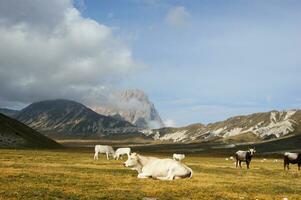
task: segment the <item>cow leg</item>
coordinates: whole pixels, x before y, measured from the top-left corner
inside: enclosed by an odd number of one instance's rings
[[[156,177],[157,179],[162,180],[172,181],[173,180],[175,176],[172,172],[172,170],[169,170],[167,176],[165,177]]]
[[[98,152],[95,152],[94,156],[94,160],[98,160]]]
[[[166,177],[156,177],[156,179],[170,181],[171,181],[175,178],[173,176],[169,177],[168,176]]]
[[[248,170],[249,168],[249,164],[251,164],[247,161],[246,163],[247,167]]]
[[[239,165],[241,169],[242,168],[241,163],[243,161],[239,161]]]
[[[236,160],[236,169],[238,166],[238,160]]]
[[[137,177],[138,178],[143,179],[144,178],[148,178],[152,176],[147,174],[146,174],[142,172],[143,173],[139,173]]]
[[[109,153],[107,151],[106,154],[107,160],[109,160]]]
[[[289,170],[289,168],[288,163],[284,163],[284,170],[287,170],[285,169]]]

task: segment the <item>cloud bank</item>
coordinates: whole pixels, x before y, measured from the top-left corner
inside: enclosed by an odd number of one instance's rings
[[[171,26],[178,27],[182,27],[186,25],[187,25],[189,16],[190,16],[189,12],[187,11],[185,7],[181,6],[174,6],[176,7],[172,7],[168,12],[165,19],[166,19],[167,23],[171,25]]]
[[[0,88],[1,93],[0,100],[0,107],[8,106],[12,102],[25,104],[44,99],[61,98],[75,99],[85,103],[100,102],[104,95],[103,91],[107,91],[109,87],[130,73],[139,68],[140,64],[134,60],[131,50],[116,37],[114,35],[111,28],[94,20],[88,18],[84,18],[79,11],[74,7],[72,2],[68,0],[56,0],[48,1],[28,0],[25,4],[15,0],[9,1],[0,1]]]

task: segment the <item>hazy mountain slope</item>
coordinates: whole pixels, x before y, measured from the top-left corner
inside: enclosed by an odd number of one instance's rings
[[[101,133],[103,129],[112,128],[132,127],[132,125],[128,122],[115,119],[114,118],[101,115],[95,112],[81,104],[74,101],[66,100],[48,100],[34,103],[23,109],[19,113],[16,118],[20,121],[24,123],[37,130],[48,133],[55,133],[71,135],[92,135],[96,133],[102,134]]]
[[[230,138],[235,139],[244,139],[238,136],[248,135],[248,137],[252,137],[252,140],[264,140],[268,139],[277,138],[293,133],[299,132],[301,128],[301,110],[290,110],[288,111],[274,111],[262,113],[256,113],[249,115],[232,117],[224,121],[208,124],[207,126],[193,125],[187,127],[179,128],[173,128],[157,129],[145,134],[152,135],[154,139],[172,141],[176,142],[199,141],[218,139],[226,139]]]
[[[0,113],[1,113],[7,116],[12,117],[16,116],[19,112],[18,110],[9,109],[5,108],[0,108]]]
[[[139,90],[126,90],[118,94],[113,95],[110,99],[111,103],[106,105],[100,106],[93,108],[94,111],[103,115],[117,117],[119,120],[121,116],[125,120],[132,123],[139,127],[152,128],[156,128],[163,127],[163,123],[161,118],[154,105],[143,91]]]
[[[43,135],[22,123],[16,120],[6,116],[2,114],[0,114],[0,147],[25,147],[46,148],[59,148],[63,147],[59,144]]]

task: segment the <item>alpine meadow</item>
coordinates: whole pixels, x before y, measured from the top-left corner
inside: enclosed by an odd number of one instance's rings
[[[301,62],[301,11],[301,1],[295,0],[233,0],[229,1],[211,0],[116,0],[112,1],[74,0],[1,0],[0,8],[0,200],[179,200],[301,200]]]

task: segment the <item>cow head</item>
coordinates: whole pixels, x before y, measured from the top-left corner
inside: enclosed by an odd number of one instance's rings
[[[254,155],[256,151],[255,148],[250,148],[249,151],[251,156],[253,156]]]
[[[124,166],[126,167],[135,168],[139,165],[139,158],[137,153],[131,153],[126,162],[124,162]]]

